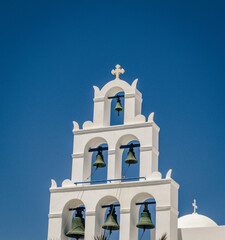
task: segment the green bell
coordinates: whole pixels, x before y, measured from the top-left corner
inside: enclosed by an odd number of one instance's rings
[[[142,213],[141,214],[140,220],[138,224],[135,226],[138,228],[145,229],[143,230],[148,229],[153,229],[155,227],[153,223],[152,224],[151,215],[148,209],[147,204],[145,204],[145,207]]]
[[[77,209],[77,212],[75,217],[73,218],[72,225],[70,229],[66,234],[67,237],[79,239],[83,239],[84,237],[85,230],[84,223],[85,225],[84,219],[82,215],[82,211],[81,209]]]
[[[133,150],[133,146],[131,143],[129,151],[127,155],[127,157],[125,161],[126,164],[137,164],[138,162],[135,156],[135,154]]]
[[[116,106],[114,110],[118,112],[118,116],[119,116],[119,112],[123,110],[120,99],[118,96]]]
[[[102,168],[106,166],[105,162],[104,161],[103,154],[102,156],[102,151],[100,150],[98,150],[98,154],[97,154],[95,162],[93,164],[94,167],[98,168]]]
[[[112,206],[111,205],[108,215],[107,213],[107,218],[105,222],[102,227],[103,229],[111,231],[110,232],[110,233],[114,230],[119,230],[120,228],[117,221],[117,216],[115,212],[115,208]]]

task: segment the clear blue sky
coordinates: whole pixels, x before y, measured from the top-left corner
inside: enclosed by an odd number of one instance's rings
[[[225,224],[224,206],[225,198],[225,139],[225,80],[225,4],[223,0],[205,1],[196,0],[184,1],[176,0],[146,1],[47,1],[9,0],[0,2],[0,71],[1,75],[0,100],[1,123],[0,146],[0,155],[1,165],[0,170],[1,186],[0,209],[0,230],[2,239],[33,240],[47,239],[47,233],[50,181],[52,177],[60,185],[63,180],[71,177],[72,129],[72,120],[77,121],[80,125],[87,120],[92,120],[93,108],[93,85],[101,87],[112,78],[111,70],[118,62],[126,71],[122,78],[131,84],[135,78],[139,78],[138,88],[143,94],[143,114],[147,116],[154,111],[156,123],[160,126],[160,144],[159,169],[164,177],[169,168],[173,169],[172,177],[180,184],[179,201],[180,215],[192,213],[193,209],[191,205],[193,198],[197,198],[198,212],[211,218],[219,224]]]

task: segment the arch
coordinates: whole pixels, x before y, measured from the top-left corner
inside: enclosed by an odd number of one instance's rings
[[[146,192],[142,192],[137,194],[132,198],[130,205],[131,212],[130,213],[130,236],[132,236],[132,239],[138,239],[138,230],[136,226],[137,222],[138,224],[139,219],[140,205],[136,205],[137,202],[144,202],[148,199],[154,199],[156,202],[156,200],[152,194]]]
[[[108,146],[108,142],[104,138],[100,137],[95,137],[91,139],[86,143],[86,144],[84,148],[84,160],[83,177],[83,181],[86,181],[87,179],[91,174],[91,166],[92,156],[93,152],[88,152],[89,148],[95,148],[102,144],[107,144]]]
[[[84,153],[89,150],[90,147],[94,148],[101,144],[105,143],[108,144],[107,140],[105,138],[101,137],[95,137],[91,139],[86,143],[86,144],[84,148]]]
[[[96,211],[95,219],[96,217],[95,226],[95,235],[99,235],[99,234],[103,233],[102,225],[104,224],[104,218],[106,210],[106,208],[102,208],[102,205],[107,205],[111,204],[115,202],[119,202],[119,201],[116,197],[111,195],[107,195],[99,200],[96,206],[96,208],[95,213]]]
[[[121,170],[122,172],[122,163],[123,149],[120,149],[120,146],[123,145],[127,145],[130,141],[134,140],[139,141],[140,145],[141,144],[139,140],[135,135],[131,134],[126,134],[119,138],[116,144],[115,153],[115,157],[116,161],[115,164],[116,174],[116,178],[121,179],[122,175]]]
[[[72,217],[74,212],[73,211],[69,211],[69,208],[76,208],[82,205],[84,205],[83,201],[82,201],[79,199],[71,199],[64,205],[62,213],[62,222],[61,239],[64,240],[68,240],[68,236],[67,238],[65,235],[69,230],[71,226],[72,222]]]
[[[125,145],[131,141],[134,140],[136,140],[140,142],[139,138],[133,134],[128,134],[121,136],[118,140],[116,144],[116,149],[119,148],[120,145]]]
[[[104,85],[102,89],[98,91],[95,90],[95,97],[102,97],[106,96],[107,93],[112,89],[117,87],[121,89],[126,93],[133,91],[135,91],[136,87],[136,85],[131,85],[123,80],[119,79],[121,80],[113,80]]]
[[[143,202],[150,198],[156,199],[155,198],[152,194],[151,194],[147,192],[143,192],[136,194],[132,199],[130,204],[132,205],[130,205],[131,207],[137,202]]]
[[[119,86],[113,86],[112,88],[108,89],[108,90],[105,94],[105,98],[109,99],[108,98],[108,97],[113,96],[114,96],[118,93],[120,92],[124,92],[125,95],[125,91],[124,88],[123,88]]]

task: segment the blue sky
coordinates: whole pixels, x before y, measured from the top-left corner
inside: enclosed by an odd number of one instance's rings
[[[224,29],[225,19],[225,1],[178,1],[151,1],[47,1],[10,0],[0,2],[0,66],[1,71],[0,108],[1,115],[0,154],[1,166],[0,170],[1,186],[0,209],[1,209],[0,230],[2,239],[34,240],[47,239],[47,233],[50,181],[52,177],[60,185],[63,180],[71,176],[72,130],[72,120],[77,121],[80,125],[87,120],[92,120],[93,108],[93,85],[100,87],[113,78],[110,72],[118,62],[126,71],[122,78],[131,84],[135,77],[139,79],[137,87],[143,94],[143,114],[147,116],[154,111],[156,122],[160,127],[159,169],[164,177],[169,168],[173,169],[172,177],[180,184],[179,199],[179,210],[181,215],[194,212],[191,203],[197,198],[198,212],[211,218],[219,224],[225,224],[224,208],[225,196],[225,156],[224,152],[225,140],[225,93],[225,33]]]

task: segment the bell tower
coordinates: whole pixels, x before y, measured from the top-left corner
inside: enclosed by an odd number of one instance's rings
[[[126,72],[118,64],[111,72],[116,78],[110,81],[101,89],[94,85],[94,112],[93,121],[88,121],[84,122],[82,128],[74,120],[73,127],[74,141],[72,159],[72,174],[71,179],[65,179],[59,187],[53,179],[50,190],[50,202],[48,236],[48,240],[65,240],[74,238],[79,239],[91,240],[105,231],[119,231],[119,240],[139,240],[138,229],[151,229],[151,240],[157,240],[166,232],[169,240],[177,240],[178,193],[179,186],[171,177],[171,170],[169,170],[165,178],[162,178],[162,174],[158,171],[158,142],[159,128],[154,121],[154,113],[151,113],[147,119],[141,114],[142,100],[142,95],[137,89],[138,78],[130,85],[125,81],[120,79],[120,75]],[[117,102],[115,110],[124,115],[124,124],[120,125],[110,125],[111,113],[111,103],[115,98]],[[122,173],[122,165],[123,161],[129,166],[139,163],[139,176],[134,178],[126,178]],[[107,178],[102,181],[93,181],[91,178],[94,166],[97,175],[99,168],[107,167]],[[151,223],[151,215],[148,210],[148,204],[155,204],[155,222]],[[139,221],[139,212],[141,204],[146,207],[141,215],[149,220],[149,224],[145,223],[144,218]],[[129,151],[126,160],[123,159],[123,153],[127,147]],[[139,160],[136,159],[135,151],[138,147],[140,154]],[[92,161],[92,156],[95,151],[98,154],[94,163]],[[116,219],[115,210],[118,206],[120,210],[116,212],[119,217],[119,223]],[[107,162],[104,162],[103,153],[107,154]],[[74,211],[79,213],[73,218],[73,225],[72,218]],[[80,226],[79,231],[75,230],[74,225]],[[124,105],[121,104],[121,98],[124,98]],[[71,235],[71,231],[76,231],[75,235]],[[79,223],[75,223],[77,215]],[[105,216],[107,212],[108,214],[105,223]],[[139,142],[133,144],[132,141]],[[120,92],[124,92],[121,96]]]

